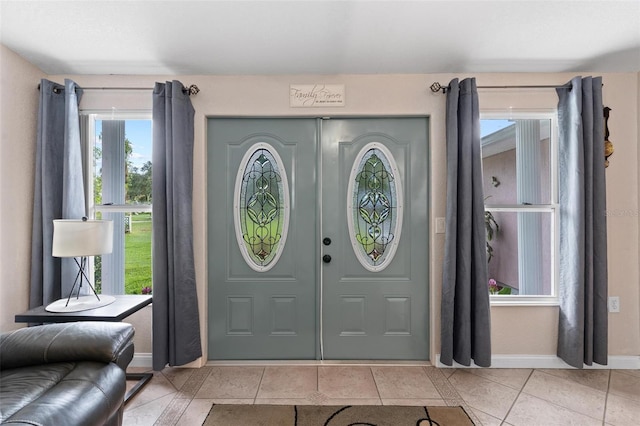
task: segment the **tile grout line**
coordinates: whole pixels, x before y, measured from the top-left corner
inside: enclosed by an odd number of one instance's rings
[[[267,366],[266,368],[266,366],[262,368],[262,373],[253,399],[253,405],[256,405],[257,398],[262,382],[263,381]]]
[[[610,392],[612,377],[612,372],[613,371],[609,370],[607,386],[607,389],[605,397],[604,409],[603,412],[602,425],[605,426],[606,422],[606,418],[608,401]]]
[[[543,397],[528,393],[523,391],[525,395],[544,401],[549,404],[562,409],[566,411],[590,418],[594,420],[599,420],[593,416],[559,404],[559,403],[550,400]],[[605,393],[605,399],[608,392],[600,391],[589,386],[575,381],[569,378],[565,378],[554,376],[568,382],[587,388],[603,393]],[[537,371],[541,374],[546,375],[553,376],[553,374],[542,371],[539,369],[534,369],[534,372]]]
[[[200,389],[206,381],[212,372],[212,370],[208,368],[205,370],[201,368],[194,371],[189,377],[181,387],[179,391],[181,395],[185,395],[191,398],[189,399],[194,399]]]
[[[504,425],[506,422],[506,420],[514,407],[527,384],[535,371],[535,369],[531,369],[531,370],[527,378],[519,390],[518,393],[507,411],[504,417],[501,421],[501,425]]]
[[[474,373],[475,368],[467,368],[465,369],[460,369],[469,374],[473,374],[478,377],[496,384],[515,390],[521,390],[524,386],[528,380],[528,377],[527,379],[520,389],[516,387],[497,380],[490,377],[485,376]],[[530,368],[531,372],[529,374],[529,378],[536,369],[534,368]],[[525,370],[529,368],[516,368],[519,370]]]
[[[455,404],[463,407],[473,422],[479,425],[482,425],[482,423],[474,412],[472,408],[462,397],[444,374],[444,373],[437,368],[433,367],[423,367],[423,371],[425,371],[427,376],[438,392],[447,406],[452,406],[451,401]]]
[[[155,420],[153,424],[159,426],[172,424],[169,419],[171,417],[175,417],[176,410],[179,412],[178,419],[180,417],[186,408],[185,406],[181,411],[179,406],[176,409],[177,402],[177,396],[179,395],[180,391],[170,379],[161,371],[157,372],[171,385],[174,390],[173,395],[171,399],[165,408]],[[155,398],[154,402],[160,398]]]
[[[166,395],[159,396],[146,402],[139,405],[128,408],[125,406],[124,412],[135,410],[136,410],[141,407],[148,405],[157,401],[158,400],[163,398],[169,394],[164,394]],[[173,384],[167,379],[176,392],[174,392],[170,393],[175,396],[179,392]],[[136,397],[141,394],[137,394],[139,395],[135,395],[132,401],[135,401]],[[158,373],[165,377],[163,373],[161,372],[157,372]],[[156,373],[156,372],[154,372],[154,378]]]
[[[378,398],[380,402],[380,405],[384,405],[383,402],[378,385],[377,380],[376,382],[375,376],[373,372],[372,367],[368,366],[369,370],[375,386],[376,387],[376,391],[378,395]]]
[[[211,371],[207,371],[205,375],[200,371],[193,371],[179,389],[175,385],[161,370],[161,373],[165,378],[176,390],[174,396],[167,406],[156,420],[154,425],[172,425],[177,423],[187,410],[194,398],[198,390],[202,385]],[[184,392],[185,388],[194,388],[192,387],[197,384],[197,388],[193,389],[193,394],[186,393]],[[189,397],[184,398],[185,394]],[[197,379],[202,378],[202,380]]]
[[[170,425],[175,425],[178,421],[186,411],[192,400],[176,398],[174,397],[156,420],[154,424],[159,426]]]
[[[164,425],[171,425],[177,423],[184,414],[195,397],[197,392],[209,376],[211,372],[210,368],[205,367],[201,369],[195,369],[189,376],[183,385],[178,389],[175,385],[162,371],[160,372],[176,390],[172,399],[167,406],[156,420],[154,424],[159,426]]]
[[[321,401],[324,398],[328,398],[320,390],[320,372],[321,368],[320,364],[315,366],[316,374],[316,385],[315,392],[306,395],[304,399],[312,405],[320,405],[316,402],[319,400]]]

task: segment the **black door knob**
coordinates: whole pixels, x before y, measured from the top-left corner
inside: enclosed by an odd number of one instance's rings
[[[327,254],[325,254],[322,259],[324,263],[330,263],[331,259],[331,256]]]
[[[325,246],[327,246],[331,244],[331,242],[332,242],[330,238],[326,237],[322,240],[322,241]]]

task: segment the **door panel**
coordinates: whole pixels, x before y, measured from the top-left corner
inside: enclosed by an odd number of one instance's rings
[[[314,243],[316,236],[316,186],[315,177],[317,136],[315,119],[216,119],[208,121],[208,264],[209,286],[209,358],[214,359],[312,359],[316,357],[316,248]],[[282,161],[289,184],[290,198],[290,214],[287,237],[281,255],[274,266],[265,273],[253,269],[242,256],[236,235],[234,201],[237,172],[246,166],[242,161],[247,151],[258,143],[266,143],[276,151]]]
[[[332,261],[322,265],[323,331],[324,359],[428,359],[428,273],[427,184],[428,172],[427,149],[427,121],[423,118],[388,118],[384,119],[338,119],[324,120],[322,127],[322,238],[331,238],[332,244],[322,246],[323,255],[330,254]],[[399,175],[393,178],[401,180],[403,193],[402,218],[403,227],[393,259],[384,270],[374,272],[367,270],[357,259],[349,233],[347,208],[350,171],[363,147],[374,142],[384,145],[396,161]]]

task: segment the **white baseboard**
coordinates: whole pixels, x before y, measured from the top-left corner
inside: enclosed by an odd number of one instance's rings
[[[492,355],[492,361],[491,368],[530,368],[553,369],[568,369],[573,368],[556,356],[552,355]],[[584,366],[585,369],[640,369],[640,356],[609,356],[608,361],[608,365],[604,366],[597,364],[590,366]],[[132,362],[128,365],[131,367],[152,367],[152,353],[135,353]],[[454,362],[452,366],[448,366],[440,362],[440,354],[437,354],[435,366],[439,368],[481,368],[473,364],[469,367],[458,364]],[[325,366],[325,362],[311,361]],[[330,363],[340,364],[340,362],[334,361]]]
[[[130,364],[129,363],[129,367],[145,367],[152,368],[153,364],[152,363],[152,354],[150,353],[135,353],[133,358]]]
[[[573,368],[558,357],[554,355],[492,355],[491,368],[528,368],[551,369],[569,369]],[[604,365],[594,364],[591,366],[584,365],[584,369],[640,369],[640,356],[608,356],[608,365]],[[481,368],[473,364],[470,366],[465,366],[458,364],[454,361],[452,366],[442,364],[440,360],[440,354],[436,354],[437,359],[435,365],[440,368]]]

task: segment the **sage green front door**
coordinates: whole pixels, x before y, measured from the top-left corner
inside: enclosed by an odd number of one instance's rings
[[[208,120],[208,223],[209,359],[316,359],[317,344],[316,237],[317,230],[316,201],[316,121],[312,119],[229,119],[217,118]]]
[[[331,239],[331,245],[323,245],[323,256],[330,255],[331,261],[323,264],[322,278],[323,310],[323,354],[325,359],[428,359],[428,214],[427,121],[423,118],[400,118],[364,119],[333,119],[323,122],[322,139],[323,178],[322,183],[322,237]]]
[[[428,164],[428,119],[423,118],[275,119],[211,118],[208,122],[208,264],[209,359],[369,359],[428,360]]]

